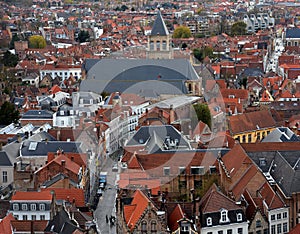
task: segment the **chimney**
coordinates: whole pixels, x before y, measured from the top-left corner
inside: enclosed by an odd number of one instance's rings
[[[57,141],[61,141],[60,140],[61,133],[59,129],[57,132]]]
[[[173,108],[173,104],[170,105],[169,116],[169,124],[173,123],[175,120],[175,112]]]
[[[66,164],[65,160],[61,160],[61,166],[64,167],[65,167],[65,162]]]

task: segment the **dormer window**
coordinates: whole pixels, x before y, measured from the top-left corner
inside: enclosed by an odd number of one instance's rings
[[[212,224],[212,219],[213,218],[209,217],[207,219],[207,226],[211,226]]]
[[[13,210],[18,211],[19,209],[19,204],[13,204]]]
[[[222,209],[221,212],[221,216],[220,223],[229,222],[228,213],[228,211],[224,209]]]
[[[243,214],[239,213],[237,215],[237,221],[242,221],[242,215]]]
[[[22,204],[22,210],[27,210],[27,204]]]

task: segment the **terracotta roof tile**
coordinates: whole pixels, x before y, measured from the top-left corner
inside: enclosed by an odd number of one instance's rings
[[[247,164],[251,165],[252,163],[252,161],[251,160],[243,149],[240,144],[236,144],[229,152],[222,157],[222,160],[226,168],[229,173],[230,177],[233,177],[238,170],[242,165],[243,164]]]
[[[173,231],[177,230],[179,226],[177,221],[183,218],[184,216],[184,214],[180,205],[181,204],[177,204],[176,206],[169,216],[168,221],[169,226],[171,231]]]
[[[16,219],[14,218],[12,213],[9,213],[5,218],[0,221],[0,233],[3,234],[12,234],[12,231],[10,223],[12,221]]]
[[[275,127],[276,123],[271,114],[268,110],[263,110],[259,111],[251,112],[229,117],[229,123],[232,134],[241,133],[246,132],[253,131],[259,128],[260,129]]]
[[[268,182],[265,182],[261,187],[259,190],[259,193],[264,200],[267,205],[268,205],[268,209],[275,209],[283,207],[284,205],[283,201],[280,198],[275,192],[269,184]]]
[[[299,234],[300,232],[300,224],[298,224],[291,230],[290,230],[289,234]]]
[[[17,232],[30,232],[33,227],[33,229],[34,232],[40,232],[44,231],[47,225],[48,221],[46,220],[34,220],[36,221],[28,220],[12,220],[11,223],[12,229]]]
[[[209,190],[203,197],[200,202],[201,209],[202,213],[208,213],[219,212],[221,208],[225,208],[227,210],[235,210],[240,209],[240,207],[236,205],[234,201],[230,199],[218,190],[218,189],[215,184],[209,189]]]
[[[148,206],[148,204],[150,201],[142,191],[138,190],[134,193],[133,198],[133,199],[130,205],[125,205],[124,208],[124,214],[126,223],[131,230],[133,230],[135,226],[141,217],[141,216]]]
[[[84,193],[83,189],[72,188],[68,189],[62,188],[45,188],[47,189],[42,189],[42,191],[48,191],[49,193],[52,191],[54,191],[56,200],[63,200],[71,202],[75,201],[76,208],[77,207],[84,207],[85,205],[85,200]]]
[[[16,191],[14,195],[13,195],[11,200],[14,201],[26,201],[35,200],[52,201],[52,200],[53,195],[49,192],[51,191],[42,191],[38,192],[34,191],[25,191],[27,192],[21,191]]]

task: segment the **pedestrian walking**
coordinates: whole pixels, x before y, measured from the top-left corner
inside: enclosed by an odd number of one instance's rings
[[[106,223],[110,222],[109,221],[107,214],[106,217]]]

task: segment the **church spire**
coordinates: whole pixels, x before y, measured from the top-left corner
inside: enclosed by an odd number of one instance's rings
[[[167,28],[162,17],[160,10],[158,10],[156,19],[153,26],[151,33],[152,36],[160,35],[161,36],[165,36],[169,35],[168,29]]]

